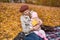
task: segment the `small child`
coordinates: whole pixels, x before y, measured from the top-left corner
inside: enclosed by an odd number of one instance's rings
[[[44,31],[45,30],[42,30],[40,26],[42,23],[42,22],[39,18],[36,12],[32,11],[31,14],[31,21],[33,28],[37,28],[39,26],[38,30],[36,30],[33,32],[45,40],[49,40],[46,38],[46,35]]]

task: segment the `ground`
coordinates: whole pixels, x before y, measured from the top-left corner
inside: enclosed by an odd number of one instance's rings
[[[20,20],[21,12],[20,14],[19,10],[21,6],[21,5],[25,5],[22,3],[23,4],[19,3],[0,3],[0,40],[13,40],[13,39],[18,33],[22,31]],[[44,25],[47,25],[53,27],[57,25],[60,25],[60,7],[56,7],[42,6],[34,5],[30,4],[26,4],[27,5],[31,8],[29,9],[35,10],[38,14],[39,18],[42,20]]]

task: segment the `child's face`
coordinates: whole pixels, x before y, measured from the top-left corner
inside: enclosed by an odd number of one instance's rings
[[[30,13],[30,10],[27,10],[23,12],[24,15],[28,15],[29,17]]]

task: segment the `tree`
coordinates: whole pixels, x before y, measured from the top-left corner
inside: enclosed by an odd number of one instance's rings
[[[9,0],[9,2],[14,3],[14,0]]]

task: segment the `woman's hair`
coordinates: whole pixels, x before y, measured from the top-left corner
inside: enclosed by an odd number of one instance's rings
[[[21,12],[25,12],[24,11],[29,9],[28,5],[22,5],[19,11]]]

